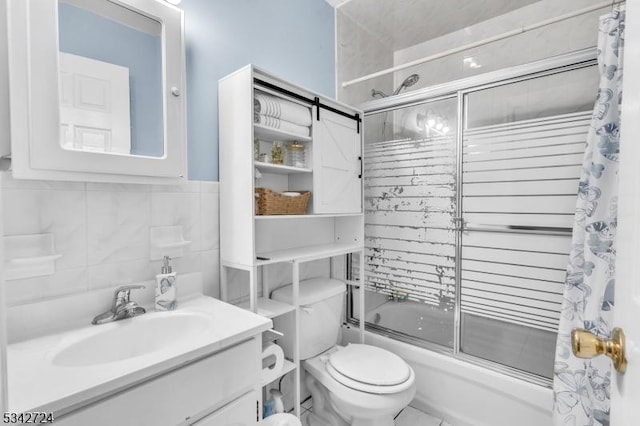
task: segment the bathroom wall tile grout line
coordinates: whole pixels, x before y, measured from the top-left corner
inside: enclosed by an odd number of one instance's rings
[[[194,243],[176,263],[178,273],[203,272],[205,294],[217,295],[219,283],[216,272],[219,267],[219,230],[216,226],[219,214],[219,186],[217,182],[188,182],[183,185],[142,185],[138,186],[107,183],[29,181],[25,184],[12,178],[8,172],[1,175],[3,196],[11,207],[4,217],[6,235],[54,233],[56,237],[54,244],[63,256],[56,266],[54,274],[8,282],[7,307],[15,307],[41,301],[67,298],[81,292],[91,292],[123,284],[152,279],[155,274],[155,262],[149,259],[149,234],[154,215],[152,199],[157,198],[155,204],[167,202],[174,205],[163,206],[164,214],[156,215],[155,222],[174,222],[185,227]],[[25,211],[32,211],[37,215],[27,222],[22,221]],[[137,218],[131,227],[135,235],[129,233],[122,226]],[[110,233],[111,226],[118,233]],[[182,204],[182,199],[191,200]],[[108,228],[102,230],[104,223]],[[211,226],[205,225],[205,219]]]

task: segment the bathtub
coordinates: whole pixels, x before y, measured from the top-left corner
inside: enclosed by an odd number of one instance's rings
[[[409,301],[397,303],[398,302],[384,301],[386,302],[369,311],[365,316],[367,322],[390,330],[394,330],[413,337],[432,342],[448,347],[452,347],[453,343],[454,325],[454,316],[453,312],[446,312],[422,303],[418,303]]]
[[[392,351],[406,360],[415,371],[417,384],[417,394],[411,405],[423,411],[444,419],[454,426],[544,426],[552,424],[551,415],[553,397],[551,389],[530,383],[442,354],[367,331],[365,335],[365,342]],[[379,325],[388,326],[385,320],[407,324],[416,323],[416,317],[406,318],[415,311],[404,304],[386,303],[367,315],[367,320],[374,323],[378,313],[379,317]],[[343,328],[343,343],[359,342],[358,329],[346,324]],[[442,322],[430,331],[440,334],[447,321],[444,317]],[[397,312],[391,312],[395,304]]]

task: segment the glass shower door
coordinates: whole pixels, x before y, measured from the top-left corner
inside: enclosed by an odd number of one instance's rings
[[[411,338],[453,348],[454,328],[456,235],[456,162],[457,98],[453,97],[395,109],[365,116],[365,150],[364,154],[366,275],[365,313],[367,325],[380,328]]]
[[[461,239],[461,331],[460,352],[547,378],[552,376],[557,331],[560,315],[579,178],[594,97],[597,92],[598,72],[592,66],[470,92],[464,97],[466,114],[462,140],[462,216],[464,228]]]
[[[577,196],[597,203],[597,195],[592,189],[578,187],[586,137],[598,84],[598,70],[591,62],[461,91],[452,95],[365,114],[365,164],[365,320],[368,327],[415,344],[450,353],[465,360],[539,384],[548,384],[552,373],[557,329],[561,313],[563,285],[581,286],[580,277],[565,277]],[[606,93],[601,93],[601,107],[606,108]],[[350,269],[357,279],[358,265]],[[351,317],[359,308],[352,306]]]

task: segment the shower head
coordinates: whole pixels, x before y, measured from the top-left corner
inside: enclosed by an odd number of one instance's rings
[[[417,74],[412,74],[405,79],[401,84],[391,95],[396,95],[404,88],[409,87],[413,85],[419,80],[420,76]],[[372,97],[378,96],[383,97],[389,96],[380,90],[372,89],[371,94]]]
[[[403,88],[406,88],[411,86],[418,82],[418,81],[420,77],[418,74],[413,74],[409,76],[401,83],[401,84],[393,93],[393,95],[397,95]]]

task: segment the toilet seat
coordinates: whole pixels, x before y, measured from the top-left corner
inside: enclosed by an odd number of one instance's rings
[[[391,352],[378,347],[361,344],[351,344],[346,347],[331,354],[326,362],[326,369],[330,376],[343,385],[359,391],[377,394],[391,394],[401,392],[412,386],[414,382],[414,372],[404,360]]]

